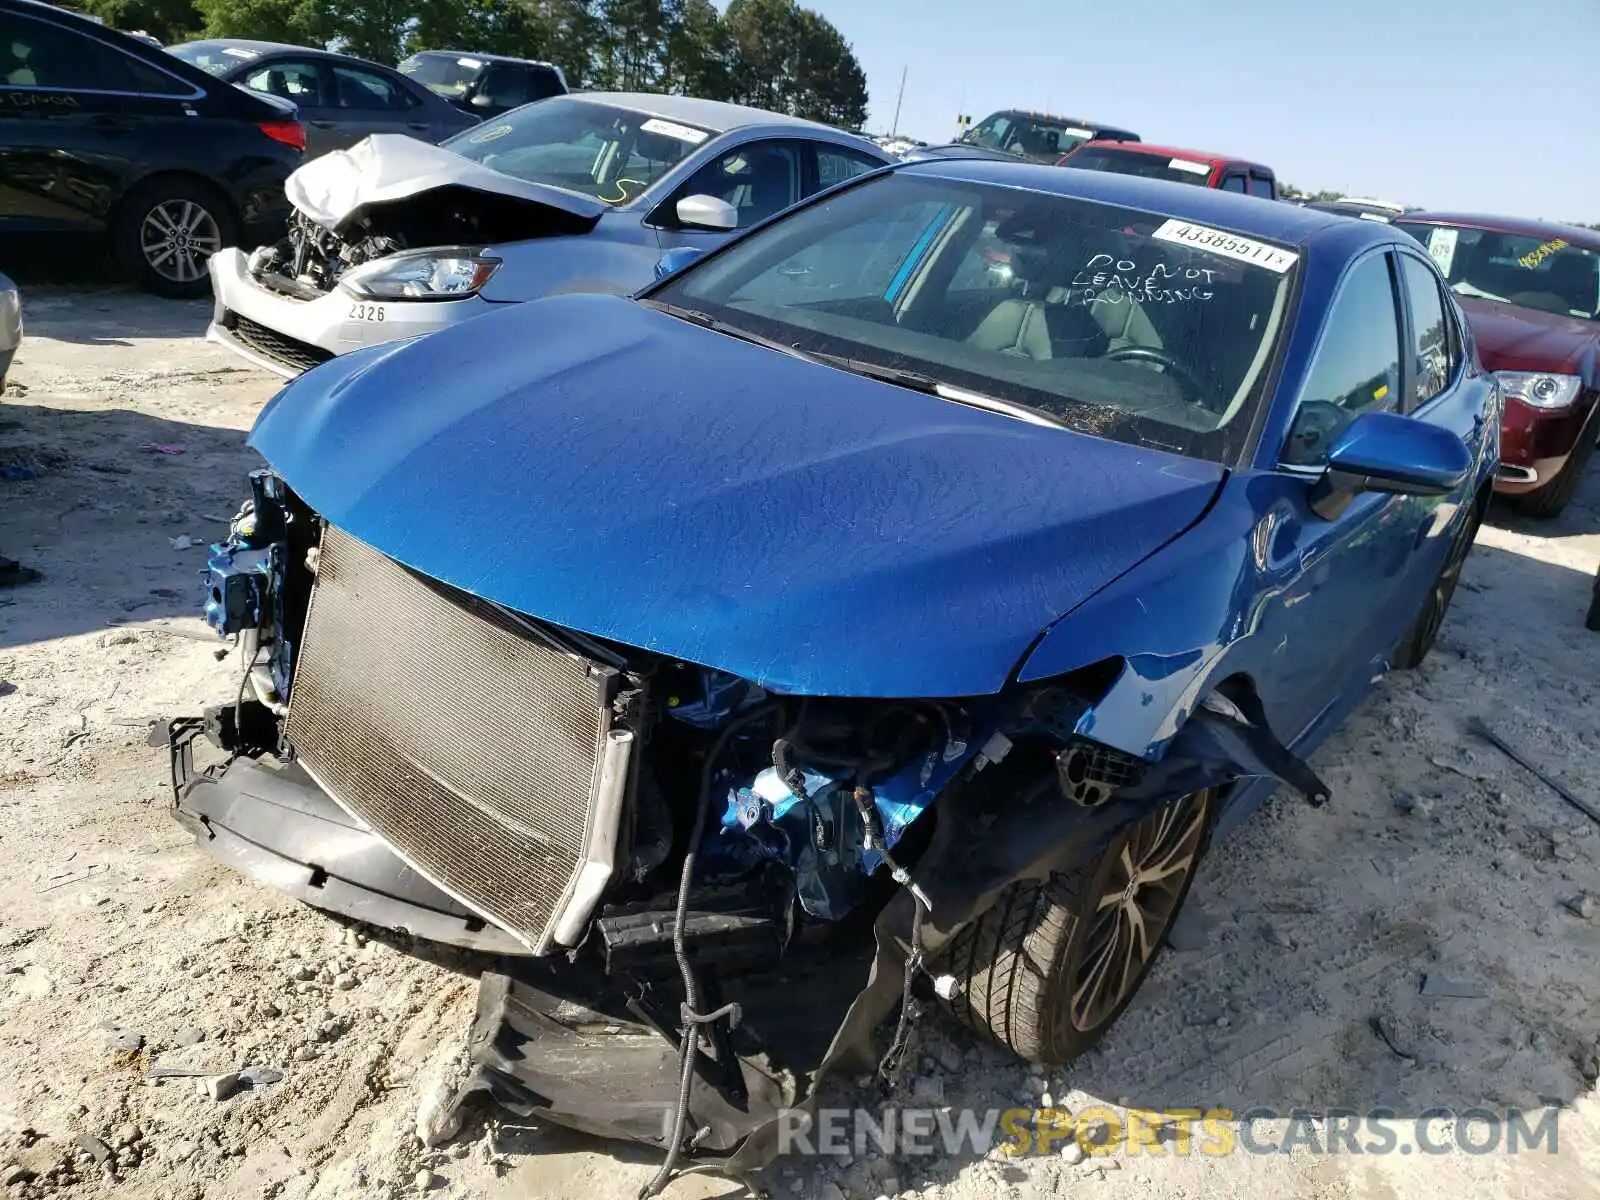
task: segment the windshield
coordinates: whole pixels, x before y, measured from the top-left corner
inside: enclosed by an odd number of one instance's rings
[[[196,41],[166,48],[168,53],[216,77],[222,77],[260,57],[257,51],[216,41]]]
[[[1052,163],[1094,136],[1093,130],[1050,119],[1011,112],[994,114],[967,132],[960,140],[964,143],[987,149],[1003,151],[1028,159]]]
[[[636,198],[713,135],[710,131],[651,116],[647,113],[558,96],[505,114],[442,143],[455,153],[508,175],[585,194],[610,204],[620,204]]]
[[[1212,169],[1209,163],[1189,159],[1115,149],[1090,148],[1077,151],[1063,165],[1074,168],[1110,172],[1147,178],[1207,186]]]
[[[1530,236],[1474,228],[1396,221],[1395,225],[1423,243],[1457,295],[1507,302],[1513,305],[1590,320],[1600,319],[1600,258],[1594,251],[1571,244],[1564,237]]]
[[[880,176],[792,214],[674,278],[648,297],[808,354],[832,356],[859,373],[912,372],[946,400],[1017,409],[1097,436],[1227,462],[1243,449],[1281,331],[1298,256],[1293,250],[1127,208],[1014,189],[900,174]]]
[[[411,56],[398,64],[398,70],[442,97],[449,99],[459,98],[484,65],[484,60],[467,55],[420,54]]]

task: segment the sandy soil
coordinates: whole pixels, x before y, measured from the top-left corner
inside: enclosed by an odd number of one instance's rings
[[[475,991],[470,977],[399,953],[214,866],[166,816],[165,754],[145,744],[150,723],[230,695],[236,676],[193,609],[203,548],[236,506],[253,459],[242,436],[277,383],[200,341],[207,309],[92,287],[27,292],[28,339],[0,409],[0,550],[45,571],[46,581],[0,597],[0,1196],[157,1200],[390,1197],[430,1189],[449,1196],[603,1198],[629,1196],[654,1168],[650,1153],[484,1114],[442,1149],[425,1151],[414,1134],[417,1108],[464,1032]],[[1273,1154],[1118,1153],[1077,1163],[1058,1155],[1012,1162],[963,1154],[843,1163],[785,1160],[764,1181],[776,1195],[974,1199],[983,1196],[1307,1197],[1594,1196],[1599,1190],[1600,921],[1578,897],[1600,891],[1600,830],[1465,727],[1484,714],[1581,795],[1600,802],[1600,637],[1581,628],[1600,549],[1600,472],[1562,520],[1538,528],[1499,510],[1484,530],[1438,652],[1422,672],[1389,680],[1314,760],[1336,796],[1322,811],[1280,797],[1211,854],[1179,931],[1137,1002],[1099,1050],[1047,1081],[935,1018],[922,1027],[908,1090],[953,1106],[1008,1107],[1046,1090],[1057,1107],[1393,1109],[1403,1125],[1430,1108],[1561,1106],[1558,1154]],[[148,1078],[151,1064],[212,1075],[254,1067],[283,1073],[217,1100],[192,1078]],[[674,1186],[675,1198],[736,1196],[735,1184],[697,1176]],[[1476,999],[1420,995],[1423,978],[1466,985]],[[1403,1057],[1373,1033],[1374,1016]]]

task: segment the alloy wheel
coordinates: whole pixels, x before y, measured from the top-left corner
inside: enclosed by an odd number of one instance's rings
[[[216,219],[204,206],[192,200],[172,199],[155,205],[147,213],[140,228],[140,248],[150,267],[161,276],[176,283],[191,283],[205,276],[208,258],[222,248],[222,239]]]
[[[1095,907],[1083,917],[1089,925],[1069,999],[1069,1017],[1074,1027],[1085,1033],[1096,1029],[1116,1013],[1137,985],[1181,904],[1204,840],[1212,793],[1206,791],[1179,798],[1143,820],[1127,835],[1098,876],[1104,881],[1095,891]]]

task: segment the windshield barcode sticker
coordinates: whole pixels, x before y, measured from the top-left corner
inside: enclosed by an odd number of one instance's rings
[[[1063,130],[1067,135],[1087,139],[1093,139],[1094,134],[1092,130],[1080,127],[1068,127]]]
[[[1199,175],[1209,175],[1211,170],[1210,165],[1177,158],[1169,159],[1169,168]]]
[[[1284,274],[1299,261],[1297,253],[1224,231],[1181,220],[1170,219],[1151,234],[1154,239],[1191,247]]]
[[[640,127],[643,131],[669,137],[697,145],[705,141],[709,135],[704,131],[658,118],[652,118],[643,122]]]

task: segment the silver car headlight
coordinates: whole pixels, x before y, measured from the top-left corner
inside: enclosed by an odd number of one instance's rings
[[[1494,374],[1508,399],[1517,399],[1533,407],[1550,410],[1569,408],[1578,397],[1582,384],[1580,376],[1539,372],[1499,371]]]
[[[340,286],[352,295],[365,300],[456,299],[475,295],[501,266],[502,260],[465,248],[444,248],[401,253],[366,263],[347,271],[340,279]]]

